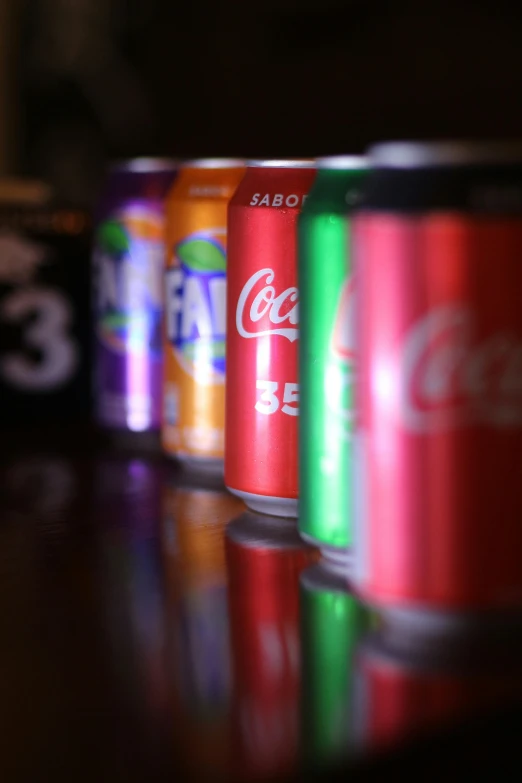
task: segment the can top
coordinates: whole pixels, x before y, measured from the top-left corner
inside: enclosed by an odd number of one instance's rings
[[[316,168],[316,163],[314,159],[290,159],[286,160],[282,159],[267,159],[261,160],[256,159],[247,161],[247,166],[250,167],[277,168]]]
[[[138,157],[114,162],[110,166],[111,171],[120,172],[147,173],[151,173],[161,171],[175,170],[179,166],[179,162],[174,159],[165,158],[143,157]]]
[[[185,160],[180,164],[182,168],[219,169],[241,168],[245,166],[245,160],[238,158],[200,158],[198,159]]]
[[[369,168],[369,162],[368,158],[364,156],[348,155],[337,155],[317,158],[317,168],[326,170],[330,169],[334,170],[357,170]]]
[[[408,169],[451,166],[490,165],[518,162],[522,162],[522,141],[488,142],[447,140],[445,141],[397,141],[380,143],[371,147],[369,151],[369,162],[372,167]]]

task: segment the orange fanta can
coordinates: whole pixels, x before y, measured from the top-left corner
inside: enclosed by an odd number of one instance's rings
[[[227,205],[244,173],[244,161],[233,159],[209,159],[191,160],[182,164],[178,177],[167,198],[165,300],[165,345],[162,438],[164,452],[193,468],[221,472],[223,468],[224,445],[225,379]]]

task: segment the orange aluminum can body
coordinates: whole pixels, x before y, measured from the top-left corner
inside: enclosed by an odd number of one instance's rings
[[[165,297],[165,342],[164,397],[162,431],[163,448],[167,454],[199,468],[222,469],[224,451],[226,291],[227,205],[244,173],[243,161],[233,159],[203,159],[183,164],[176,182],[167,198]]]

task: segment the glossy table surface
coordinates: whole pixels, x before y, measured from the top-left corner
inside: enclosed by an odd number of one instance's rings
[[[155,454],[106,446],[86,430],[6,435],[0,458],[0,780],[137,780],[190,779],[259,780],[330,776],[331,769],[358,779],[387,770],[417,776],[416,767],[442,775],[440,748],[460,757],[466,768],[494,766],[497,751],[505,761],[518,758],[519,698],[522,688],[522,658],[512,638],[492,644],[466,639],[421,641],[390,632],[354,598],[343,575],[319,562],[318,553],[300,543],[293,522],[251,514],[217,482],[185,473]]]

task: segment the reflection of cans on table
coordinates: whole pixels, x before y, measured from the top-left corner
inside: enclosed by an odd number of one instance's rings
[[[342,568],[334,568],[325,560],[302,571],[300,579],[300,611],[302,674],[302,694],[301,709],[303,754],[308,763],[324,764],[348,753],[354,741],[353,710],[353,654],[357,643],[364,630],[368,627],[370,616],[350,591]]]
[[[208,159],[191,160],[182,164],[178,178],[167,199],[165,295],[166,307],[164,398],[162,440],[165,453],[201,470],[223,472],[225,393],[225,364],[227,257],[227,205],[244,173],[244,164],[240,159]]]
[[[225,527],[244,507],[242,502],[225,491],[212,486],[190,483],[184,476],[165,482],[163,493],[163,527],[162,534],[163,546],[168,566],[167,572],[168,576],[178,588],[188,589],[193,586],[224,582],[225,565],[224,534]]]
[[[93,272],[95,280],[95,301],[94,314],[95,348],[94,387],[97,421],[124,442],[157,445],[161,414],[162,367],[163,363],[162,329],[163,309],[162,282],[164,259],[164,198],[175,176],[177,166],[173,161],[158,159],[135,159],[112,166],[99,203],[93,257]]]
[[[230,664],[229,633],[224,543],[225,525],[244,508],[241,502],[224,491],[167,481],[163,489],[162,546],[168,596],[167,609],[168,665],[171,674],[179,715],[176,730],[180,743],[180,751],[195,768],[229,767]]]
[[[352,456],[354,338],[352,331],[354,292],[354,282],[351,246],[352,222],[350,213],[360,200],[361,189],[367,174],[366,158],[350,156],[319,158],[317,175],[298,220],[299,282],[299,373],[300,395],[299,430],[299,529],[303,537],[320,547],[326,557],[346,561],[351,558],[352,530],[352,484],[350,480]]]
[[[361,750],[372,750],[380,746],[393,745],[466,719],[521,703],[522,696],[522,647],[519,642],[476,644],[465,636],[450,643],[430,638],[424,643],[417,637],[412,640],[407,633],[401,633],[387,638],[386,633],[375,633],[364,640],[356,652],[354,718],[357,728],[357,742]]]
[[[227,527],[226,544],[234,687],[233,724],[237,762],[243,775],[263,775],[290,771],[298,759],[299,731],[300,646],[299,641],[299,573],[317,558],[317,551],[309,547],[300,540],[293,521],[264,517],[247,511]]]
[[[89,383],[90,336],[89,331],[89,281],[90,217],[86,212],[54,202],[50,189],[43,183],[24,180],[0,180],[0,400],[0,419],[8,426],[18,426],[35,422],[50,424],[58,419],[88,420],[90,404]]]
[[[522,311],[519,292],[522,285],[522,146],[452,143],[388,143],[372,149],[363,205],[355,220],[355,250],[359,304],[358,412],[356,478],[357,506],[355,579],[360,593],[397,622],[418,626],[458,626],[461,620],[479,625],[490,614],[518,622],[522,614],[522,525],[522,483],[515,467],[522,464]]]
[[[229,278],[227,292],[227,377],[226,395],[227,413],[225,475],[226,485],[256,511],[283,516],[297,517],[298,480],[297,466],[299,398],[298,361],[297,217],[315,176],[314,164],[310,161],[267,161],[250,162],[246,173],[229,206]]]
[[[139,458],[105,457],[97,462],[94,477],[94,517],[97,522],[101,553],[101,571],[106,619],[106,632],[111,644],[117,676],[126,679],[126,688],[138,698],[143,700],[156,718],[162,718],[166,705],[167,683],[164,661],[164,601],[159,540],[161,505],[162,465],[155,462]]]

